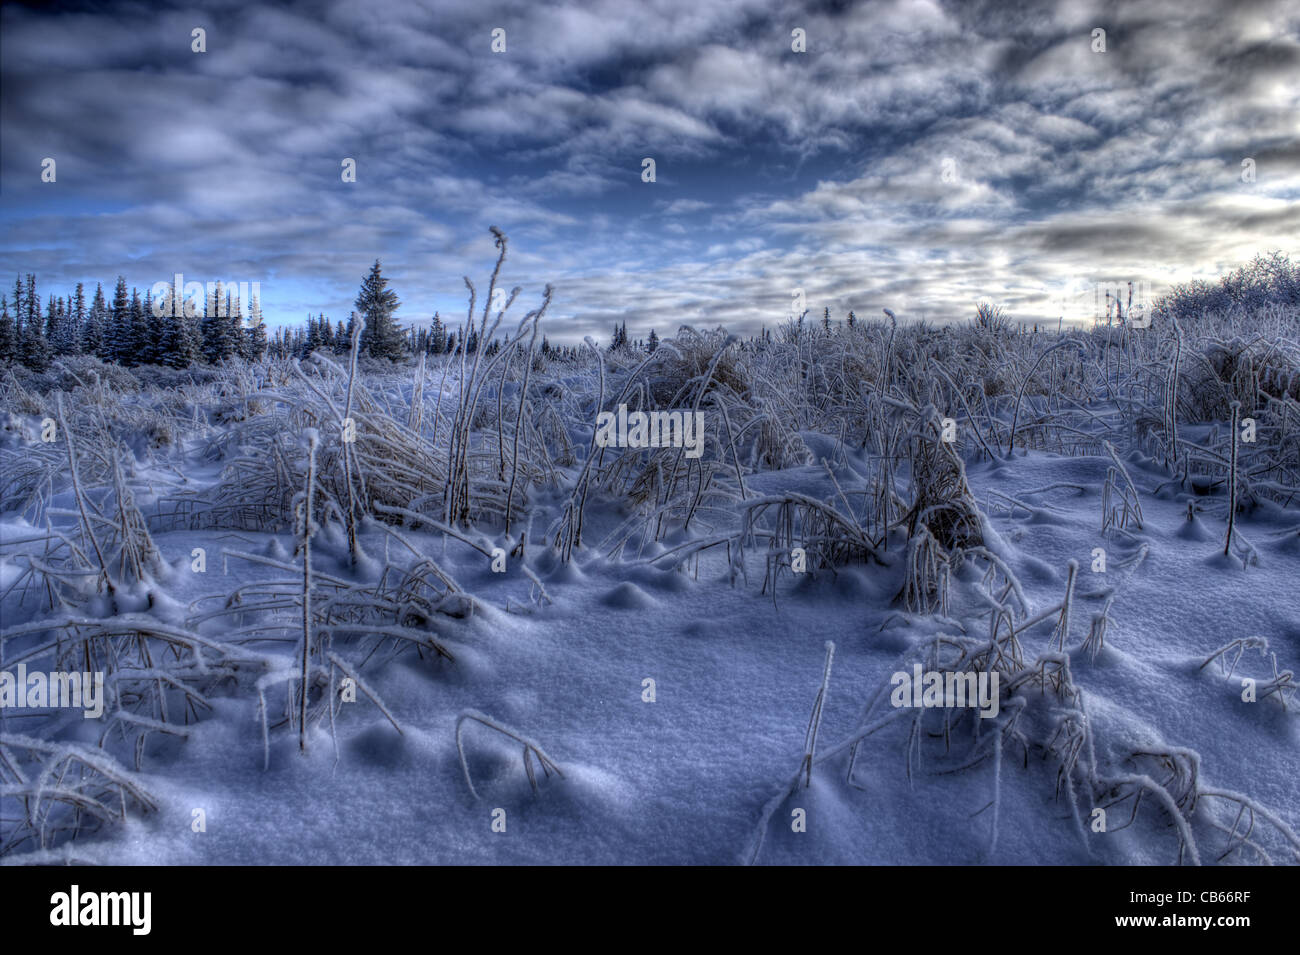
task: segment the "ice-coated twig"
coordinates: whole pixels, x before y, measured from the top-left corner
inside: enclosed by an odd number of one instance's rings
[[[557,765],[541,748],[538,744],[476,710],[466,710],[459,715],[456,722],[455,733],[457,749],[464,778],[471,793],[476,800],[480,797],[472,782],[464,751],[462,736],[464,724],[467,720],[477,722],[523,745],[523,764],[533,792],[538,793],[538,785],[529,761],[530,755],[535,756],[547,777],[553,770],[559,778],[564,778],[564,774]]]

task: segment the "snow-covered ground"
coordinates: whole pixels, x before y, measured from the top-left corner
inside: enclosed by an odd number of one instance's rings
[[[101,395],[64,408],[84,486],[79,505],[63,436],[40,442],[45,397],[10,393],[5,465],[31,460],[46,471],[5,481],[0,546],[3,670],[78,658],[91,645],[114,690],[108,720],[84,720],[79,710],[0,710],[0,741],[14,766],[1,805],[3,862],[69,858],[102,863],[795,863],[1046,864],[1300,861],[1300,705],[1288,676],[1300,659],[1300,512],[1285,492],[1298,434],[1291,394],[1253,412],[1280,468],[1265,474],[1242,463],[1232,555],[1225,557],[1227,469],[1213,470],[1232,423],[1177,413],[1180,441],[1199,451],[1187,474],[1132,421],[1160,408],[1158,347],[1032,361],[1058,340],[1006,342],[1008,389],[982,385],[967,358],[946,366],[969,406],[932,407],[948,385],[902,357],[975,348],[972,336],[901,345],[873,325],[852,346],[784,345],[804,366],[749,353],[731,366],[709,358],[739,349],[721,338],[685,338],[703,361],[665,355],[648,369],[608,359],[604,408],[637,379],[689,408],[703,380],[726,380],[730,406],[709,389],[709,488],[680,460],[681,488],[642,484],[668,453],[609,448],[584,478],[600,382],[594,366],[540,370],[532,381],[511,532],[485,503],[507,496],[520,368],[504,388],[500,450],[494,378],[472,419],[470,520],[446,520],[448,441],[461,389],[431,362],[417,399],[410,369],[360,378],[353,458],[344,451],[342,369],[308,370],[316,395],[285,368],[252,370],[230,390]],[[999,675],[998,713],[893,705],[891,677],[925,668]],[[303,528],[291,526],[317,437],[311,572],[313,715],[301,751],[295,690],[303,653]],[[122,821],[70,837],[69,752],[114,759],[83,786]],[[913,513],[922,466],[933,482],[964,482],[974,525]],[[843,410],[838,418],[810,401],[733,421],[744,400],[759,409],[780,368]],[[114,453],[105,437],[150,421],[195,422],[158,448],[141,441]],[[795,542],[807,541],[808,572],[797,573],[773,503],[744,537],[746,507],[790,500]],[[831,641],[835,646],[810,774],[801,766]],[[442,479],[417,488],[399,453],[424,454]],[[835,518],[854,525],[841,539],[868,543],[825,562]],[[565,519],[581,496],[582,540],[565,561]],[[349,556],[347,482],[356,495],[357,557]],[[364,683],[353,703],[339,689],[352,673]],[[133,506],[149,529],[120,532]],[[1006,453],[1015,418],[1033,424]],[[438,572],[398,582],[427,559]],[[387,484],[419,492],[393,505]],[[889,470],[895,500],[877,506]],[[202,696],[190,714],[181,687]],[[121,779],[149,797],[133,804]],[[876,391],[882,368],[898,384]],[[376,436],[384,419],[403,434]]]

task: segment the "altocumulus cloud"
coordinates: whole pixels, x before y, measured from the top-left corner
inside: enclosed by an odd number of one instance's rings
[[[978,299],[998,300],[1024,321],[1088,316],[1090,282],[1141,279],[1155,289],[1231,266],[1274,247],[1293,254],[1300,215],[1300,8],[1290,2],[987,3],[610,0],[564,5],[489,1],[421,3],[378,1],[279,5],[97,3],[51,9],[4,7],[0,273],[36,272],[43,289],[116,277],[145,288],[174,274],[260,282],[269,320],[299,322],[310,310],[344,318],[369,262],[382,258],[410,323],[464,313],[462,273],[478,279],[493,259],[489,223],[511,235],[507,282],[535,298],[547,280],[558,288],[549,335],[571,342],[625,320],[635,337],[689,323],[749,332],[788,317],[793,287],[804,288],[810,308],[873,315],[888,306],[902,317],[964,318]],[[57,183],[40,182],[43,158],[57,160]],[[356,159],[357,182],[341,181],[342,159]],[[193,28],[206,30],[206,53],[191,52]],[[643,158],[656,160],[656,182],[642,182]],[[805,31],[806,53],[792,50],[793,30]],[[505,52],[491,51],[495,29],[505,30]]]

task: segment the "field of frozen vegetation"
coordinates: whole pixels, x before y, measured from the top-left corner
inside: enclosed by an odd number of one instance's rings
[[[1300,861],[1300,705],[1293,673],[1300,660],[1300,269],[1273,255],[1214,282],[1178,287],[1137,320],[1123,296],[1095,327],[1027,330],[988,308],[944,324],[809,315],[750,338],[683,326],[643,348],[625,339],[543,351],[544,301],[500,307],[498,275],[470,304],[476,348],[379,361],[343,347],[170,369],[56,355],[40,372],[13,361],[0,372],[0,863],[1295,864]]]

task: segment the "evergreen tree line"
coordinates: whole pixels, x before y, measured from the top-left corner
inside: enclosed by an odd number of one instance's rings
[[[304,358],[321,349],[339,356],[348,353],[358,320],[362,322],[359,343],[361,354],[398,361],[423,353],[431,356],[473,354],[480,349],[478,329],[471,327],[461,335],[444,323],[436,311],[427,328],[400,329],[393,315],[400,304],[397,294],[387,287],[387,280],[382,274],[381,263],[377,260],[363,281],[348,322],[333,322],[325,315],[309,315],[304,325],[289,329],[278,328],[268,345],[267,354],[273,358]],[[652,329],[648,342],[629,342],[625,323],[615,329],[611,350],[634,348],[652,351],[658,346],[658,338]],[[576,360],[583,350],[579,347],[553,346],[544,335],[539,352],[549,360]],[[503,345],[503,339],[494,338],[483,347],[485,358],[495,355]]]
[[[201,363],[215,364],[234,356],[251,361],[260,359],[267,350],[267,336],[257,296],[252,296],[246,317],[238,294],[230,292],[219,282],[207,293],[202,315],[182,301],[178,290],[170,287],[156,302],[133,287],[128,294],[125,278],[118,277],[110,303],[100,282],[88,304],[83,282],[70,295],[41,298],[34,273],[16,278],[11,295],[0,295],[0,363],[17,362],[35,371],[44,371],[56,356],[87,355],[126,366],[153,365],[182,368]]]
[[[340,320],[333,323],[324,315],[310,315],[304,325],[289,329],[277,328],[268,345],[267,356],[273,358],[305,358],[319,350],[338,356],[347,355],[357,316],[354,312],[346,323]],[[467,355],[473,355],[478,351],[479,337],[476,329],[470,331],[463,343],[455,330],[448,329],[436,312],[427,328],[412,327],[398,333],[398,352],[379,354],[378,349],[362,347],[362,354],[401,360],[423,353],[430,356],[459,355],[464,345]],[[553,345],[544,334],[538,352],[550,360],[577,360],[583,348]],[[503,346],[503,338],[497,337],[488,342],[484,349],[484,357],[493,357]],[[650,341],[656,348],[658,341],[652,331]]]
[[[358,342],[364,355],[398,361],[420,352],[431,355],[474,353],[479,349],[478,332],[471,326],[464,342],[435,313],[428,328],[401,330],[393,316],[400,303],[376,261],[363,280],[349,322],[332,325],[324,315],[308,317],[306,325],[291,330],[278,329],[269,341],[257,297],[253,295],[246,318],[240,298],[218,283],[207,293],[203,315],[187,315],[180,290],[170,286],[157,303],[162,314],[154,315],[154,302],[118,277],[110,305],[100,283],[88,305],[83,282],[69,296],[40,297],[34,273],[16,278],[11,295],[0,295],[0,364],[13,361],[42,372],[55,356],[85,354],[129,367],[150,364],[181,368],[200,363],[216,364],[233,356],[245,359],[304,357],[321,348],[341,355],[349,351],[358,317],[363,323]],[[1218,286],[1203,282],[1179,285],[1155,304],[1157,309],[1179,314],[1300,302],[1300,267],[1276,251],[1222,278]],[[863,325],[850,310],[846,322],[831,323],[830,308],[824,308],[820,326],[805,322],[807,311],[781,329],[783,339],[801,340],[808,335],[834,336]],[[653,352],[660,342],[653,328],[645,340],[630,341],[625,322],[615,327],[607,350]],[[576,360],[582,353],[582,346],[552,346],[544,335],[540,355],[550,360]],[[772,332],[764,325],[755,342],[760,348],[773,342]],[[485,356],[495,354],[503,343],[495,338],[485,346]],[[1002,316],[980,312],[975,322],[986,324]]]
[[[363,355],[397,361],[422,353],[433,355],[475,354],[480,348],[478,329],[459,336],[436,312],[427,328],[400,329],[393,316],[401,301],[388,286],[378,259],[363,281],[348,321],[332,323],[325,315],[309,315],[305,325],[290,329],[278,328],[269,338],[257,296],[252,296],[246,316],[238,293],[226,289],[219,281],[208,291],[201,315],[179,290],[170,286],[156,302],[118,277],[110,303],[100,282],[88,304],[83,282],[70,295],[41,298],[34,273],[16,278],[11,295],[0,295],[0,364],[12,361],[43,372],[55,357],[84,354],[128,367],[152,364],[181,369],[198,364],[217,364],[233,356],[249,361],[271,358],[304,357],[320,349],[339,355],[348,353],[358,320],[363,323],[358,342]],[[653,329],[646,340],[630,341],[625,322],[614,329],[609,350],[654,352],[660,342]],[[539,353],[548,360],[568,361],[580,358],[582,346],[555,346],[543,335]],[[503,346],[496,337],[483,348],[489,358]]]

